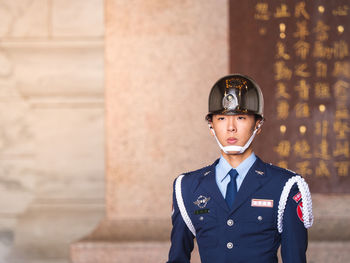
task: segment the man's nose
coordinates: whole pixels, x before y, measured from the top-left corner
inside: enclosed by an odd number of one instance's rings
[[[236,131],[236,127],[234,119],[234,116],[230,116],[228,117],[227,130],[230,131]]]

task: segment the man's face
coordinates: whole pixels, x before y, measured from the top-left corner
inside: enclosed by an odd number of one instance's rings
[[[243,146],[247,143],[259,121],[255,121],[254,115],[245,115],[213,115],[212,120],[212,126],[215,132],[218,139],[223,146]],[[261,132],[259,128],[258,133]],[[250,146],[248,149],[252,147]]]

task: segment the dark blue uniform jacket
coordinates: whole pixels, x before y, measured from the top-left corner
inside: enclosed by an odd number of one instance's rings
[[[297,213],[297,206],[302,201],[293,199],[298,192],[296,184],[292,189],[289,195],[283,217],[283,231],[280,235],[277,229],[277,217],[278,205],[283,187],[290,177],[295,176],[293,172],[265,163],[258,158],[247,174],[236,196],[232,209],[229,209],[216,183],[215,176],[215,167],[218,160],[210,166],[188,173],[183,177],[181,186],[184,203],[188,214],[196,230],[196,238],[202,263],[272,263],[277,262],[277,251],[280,244],[283,263],[306,263],[307,231]],[[171,240],[168,263],[189,263],[194,244],[194,236],[186,225],[180,213],[174,191]],[[252,199],[273,200],[273,207],[261,206],[252,206]],[[206,200],[206,204],[199,207],[197,200],[200,196]]]

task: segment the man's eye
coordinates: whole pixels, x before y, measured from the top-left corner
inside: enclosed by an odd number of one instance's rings
[[[238,116],[238,119],[243,120],[241,119],[245,119],[245,117],[243,116]]]
[[[224,120],[226,118],[222,117],[219,117],[218,120]]]

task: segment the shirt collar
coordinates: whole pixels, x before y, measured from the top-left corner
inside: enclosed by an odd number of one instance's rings
[[[245,177],[245,176],[248,172],[250,168],[254,163],[256,160],[256,156],[253,152],[252,154],[241,163],[240,163],[238,167],[234,168],[232,167],[222,155],[221,156],[217,165],[218,172],[219,171],[220,171],[218,174],[218,178],[221,183],[226,177],[228,173],[231,169],[235,169],[237,172],[239,177],[241,176]]]

